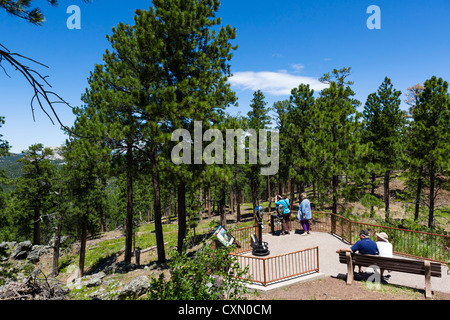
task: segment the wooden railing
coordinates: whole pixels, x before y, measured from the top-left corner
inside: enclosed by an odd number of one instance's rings
[[[393,245],[394,252],[398,254],[413,257],[430,260],[446,264],[450,264],[450,236],[438,234],[391,227],[372,224],[353,221],[341,216],[326,212],[313,212],[313,218],[311,222],[312,231],[321,232],[325,232],[333,234],[352,244],[359,240],[359,231],[364,229],[369,231],[373,240],[376,241],[375,233],[384,232],[389,236],[389,240]],[[291,230],[297,229],[302,230],[300,223],[293,213],[291,216]],[[276,224],[274,227],[275,232],[281,230],[281,226]],[[271,228],[266,228],[265,231],[269,232]]]
[[[430,260],[446,264],[450,263],[450,236],[383,226],[352,221],[341,216],[325,212],[313,212],[311,223],[312,232],[324,232],[336,235],[351,244],[359,240],[359,231],[364,229],[369,231],[372,239],[376,240],[375,232],[386,232],[389,237],[389,241],[393,244],[394,252],[401,255]],[[236,256],[241,268],[248,268],[253,281],[264,285],[305,274],[319,271],[319,256],[317,247],[270,257],[257,257],[245,254],[251,252],[251,236],[257,232],[257,227],[248,227],[234,230],[231,232],[235,239],[236,248],[232,255]],[[302,229],[299,221],[292,214],[291,225],[291,230]],[[275,225],[269,228],[266,223],[263,233],[281,231],[281,225]]]
[[[251,281],[265,285],[266,286],[271,283],[306,274],[317,272],[319,272],[319,256],[318,247],[312,248],[280,255],[268,257],[257,257],[249,255],[231,254],[237,258],[240,268],[244,269],[248,267],[248,271],[251,276]]]

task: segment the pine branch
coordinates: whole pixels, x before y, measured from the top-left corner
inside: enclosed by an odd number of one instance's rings
[[[14,16],[24,20],[35,25],[42,26],[45,20],[45,17],[40,8],[31,8],[32,2],[35,0],[0,0],[0,7],[6,10],[10,14]],[[58,6],[58,0],[46,0],[50,5],[54,7]],[[91,2],[91,0],[82,0],[86,3]]]
[[[53,88],[47,80],[48,76],[44,76],[37,71],[24,64],[18,59],[27,60],[41,66],[48,68],[48,66],[35,60],[17,53],[13,53],[0,44],[3,49],[0,49],[0,65],[7,75],[6,71],[2,63],[4,61],[8,62],[15,70],[21,73],[32,87],[34,92],[30,104],[34,122],[35,120],[35,104],[37,103],[40,108],[47,116],[54,125],[55,123],[51,115],[47,112],[46,107],[50,108],[51,113],[61,127],[68,130],[62,123],[55,110],[53,104],[64,104],[72,108],[68,102],[66,101],[59,95],[53,91],[47,89],[46,87]]]

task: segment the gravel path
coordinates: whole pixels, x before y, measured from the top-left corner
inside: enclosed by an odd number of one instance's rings
[[[319,248],[319,266],[320,272],[331,277],[342,278],[346,278],[346,265],[340,263],[336,250],[350,246],[349,244],[330,234],[318,232],[313,232],[309,235],[304,236],[298,231],[294,232],[292,230],[290,235],[264,234],[263,241],[267,242],[270,250],[270,256],[272,256],[318,246]],[[390,275],[390,278],[386,281],[390,284],[398,285],[423,290],[425,287],[425,280],[424,276],[395,272],[388,273],[386,270],[385,275]],[[438,278],[432,277],[432,290],[441,292],[450,293],[450,276],[448,273],[448,267],[443,265],[442,268],[442,278]],[[354,278],[357,279],[356,273]]]

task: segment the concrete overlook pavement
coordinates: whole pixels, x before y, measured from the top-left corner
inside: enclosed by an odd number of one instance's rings
[[[269,233],[263,234],[263,241],[267,242],[270,253],[268,257],[319,246],[319,272],[328,276],[345,279],[347,272],[347,266],[339,262],[339,256],[335,251],[339,249],[351,246],[339,238],[328,233],[310,231],[312,233],[308,235],[304,235],[297,230],[291,231],[289,235],[278,235],[278,231],[273,235]],[[418,275],[396,272],[391,272],[385,271],[385,276],[390,275],[387,282],[389,284],[413,288],[415,289],[424,290],[425,286],[425,277],[422,275]],[[448,273],[448,266],[442,264],[442,278],[431,277],[432,291],[450,293],[450,276]],[[359,279],[355,272],[355,280]],[[363,272],[367,270],[367,268],[363,268]],[[369,268],[368,273],[372,273]],[[395,255],[393,257],[401,257]]]

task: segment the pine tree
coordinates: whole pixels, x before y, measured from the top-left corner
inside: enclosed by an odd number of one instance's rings
[[[42,218],[48,205],[47,201],[49,198],[52,187],[52,177],[54,174],[55,167],[50,163],[49,156],[53,155],[53,151],[49,148],[44,148],[43,144],[36,144],[29,147],[27,150],[23,151],[25,157],[18,160],[24,164],[23,169],[23,175],[16,180],[16,186],[15,193],[19,199],[23,201],[23,213],[26,217],[29,210],[33,212],[31,219],[33,227],[33,244],[39,245],[41,241],[41,224]]]
[[[3,209],[5,202],[2,185],[6,182],[5,170],[1,169],[3,170],[0,170],[0,210]],[[1,140],[2,136],[0,133],[0,159],[3,157],[8,155],[9,147],[9,143],[5,140]],[[5,122],[4,119],[5,118],[0,116],[0,129]]]
[[[212,124],[220,122],[223,115],[223,108],[236,100],[227,81],[230,71],[228,63],[232,56],[231,51],[234,47],[228,42],[235,37],[235,30],[228,26],[215,30],[220,21],[215,15],[220,5],[219,1],[169,1],[155,0],[150,10],[136,10],[135,26],[119,24],[109,39],[113,48],[113,52],[107,51],[104,57],[105,66],[97,66],[90,80],[90,89],[85,97],[85,102],[98,109],[103,116],[103,122],[108,123],[109,141],[111,149],[116,150],[115,154],[125,153],[125,167],[128,175],[127,220],[127,235],[132,225],[132,181],[139,165],[149,165],[153,182],[155,222],[158,258],[160,263],[165,262],[165,256],[161,217],[161,172],[174,169],[171,163],[167,164],[171,149],[170,136],[175,129],[192,129],[194,120],[202,120],[204,127],[209,128]],[[178,195],[180,219],[180,238],[185,236],[185,185],[189,183],[193,172],[182,166],[178,169]],[[127,239],[126,254],[127,259],[130,246]]]
[[[247,179],[245,175],[245,167],[241,165],[238,165],[238,159],[237,155],[234,159],[233,167],[231,171],[233,172],[231,180],[231,187],[234,197],[236,201],[236,220],[239,224],[241,217],[241,209],[240,205],[241,201],[241,197],[244,187],[247,183]],[[241,130],[246,127],[247,119],[240,115],[234,116],[228,115],[226,118],[226,125],[225,125],[227,129]],[[241,142],[236,140],[236,145],[233,140],[233,147],[236,155],[239,147],[242,147]],[[269,205],[270,208],[270,202]]]
[[[363,117],[365,126],[364,137],[364,142],[371,143],[371,163],[379,168],[384,174],[384,188],[385,218],[388,222],[390,217],[389,202],[389,185],[391,172],[399,167],[403,149],[402,140],[402,133],[405,123],[405,119],[404,114],[400,108],[401,100],[401,92],[393,88],[391,81],[387,76],[376,92],[369,95],[364,108]],[[374,182],[375,170],[372,173],[372,191],[374,187]]]
[[[8,179],[5,174],[5,170],[1,168],[0,173],[0,225],[5,226],[7,225],[7,221],[8,219],[6,216],[6,212],[4,212],[5,207],[6,209],[7,197],[4,191],[3,186],[7,184],[8,183]],[[0,133],[0,162],[3,157],[4,157],[8,155],[9,147],[9,143],[5,140],[1,140],[2,136]],[[5,118],[0,116],[0,128],[5,123],[4,119]],[[1,229],[0,231],[0,239],[1,237],[2,232],[3,233]]]
[[[289,125],[288,117],[291,106],[290,102],[287,98],[286,100],[277,101],[274,103],[272,108],[276,113],[275,121],[276,125],[276,129],[279,131],[280,141],[279,151],[280,165],[279,171],[277,176],[278,184],[278,193],[282,194],[281,188],[280,188],[282,184],[289,180],[291,172],[293,160],[293,152],[294,146],[289,142],[292,138]]]
[[[0,134],[0,158],[5,156],[8,154],[9,146],[8,142],[6,140],[2,140],[3,135]],[[5,122],[4,117],[0,116],[0,129]]]
[[[231,50],[236,49],[229,42],[235,38],[235,30],[227,25],[215,30],[217,26],[221,24],[221,19],[215,17],[221,3],[217,0],[211,1],[188,0],[166,1],[157,0],[153,2],[154,7],[147,11],[137,10],[136,26],[139,33],[138,38],[143,49],[157,64],[157,81],[161,84],[154,93],[154,107],[163,110],[164,123],[167,127],[162,127],[161,131],[172,132],[178,129],[186,129],[192,132],[194,127],[194,121],[202,121],[202,126],[205,131],[213,125],[221,122],[224,116],[223,111],[230,103],[234,103],[236,99],[234,94],[231,90],[227,78],[230,74],[230,67],[228,62],[232,57]],[[186,231],[186,187],[194,183],[202,169],[198,167],[198,163],[194,163],[195,166],[182,164],[175,168],[176,176],[173,180],[178,186],[178,203],[179,225],[178,249],[181,253]]]
[[[301,188],[300,192],[304,192],[305,186],[310,178],[311,159],[307,145],[309,140],[312,138],[311,125],[311,118],[312,112],[315,106],[314,90],[310,89],[309,85],[301,84],[298,88],[294,88],[291,92],[290,101],[290,107],[287,114],[287,120],[286,118],[289,133],[285,142],[292,146],[292,166],[295,170],[294,175],[300,183]]]
[[[259,130],[267,130],[270,123],[270,117],[268,114],[268,110],[266,107],[267,103],[264,94],[259,90],[253,93],[253,98],[250,105],[251,110],[247,114],[248,117],[247,128],[254,132],[249,134],[259,134]],[[253,209],[257,206],[259,196],[258,192],[261,182],[260,169],[261,171],[261,164],[257,161],[259,163],[253,164],[247,164],[246,167],[245,172],[250,185]],[[258,153],[261,146],[257,147]],[[259,160],[259,154],[257,158]]]
[[[450,96],[448,92],[448,83],[441,78],[435,76],[424,82],[424,89],[418,99],[418,103],[412,111],[414,121],[411,126],[410,135],[410,156],[416,165],[422,165],[428,176],[430,192],[429,195],[429,211],[428,228],[434,228],[434,210],[436,193],[435,191],[436,177],[438,173],[447,174],[450,168],[450,162],[448,156],[450,152]],[[417,158],[420,155],[421,159]]]
[[[40,8],[32,6],[34,0],[2,0],[0,3],[0,8],[5,9],[8,13],[17,17],[25,20],[33,24],[41,25],[45,22],[45,17]],[[58,0],[46,0],[52,6],[58,6]],[[90,0],[84,0],[84,2],[90,2]]]
[[[71,135],[64,148],[64,154],[65,164],[63,170],[66,180],[68,197],[74,202],[74,209],[77,213],[76,217],[80,238],[79,276],[82,277],[84,273],[84,268],[87,234],[88,228],[94,219],[95,213],[99,215],[105,205],[105,177],[109,170],[111,151],[101,138],[105,132],[106,127],[99,120],[99,116],[93,109],[94,108],[76,108],[74,111],[77,117],[73,126],[70,131]]]
[[[136,27],[142,32],[142,39],[147,39],[142,44],[142,50],[148,50],[159,63],[158,80],[162,83],[155,95],[158,100],[157,107],[165,110],[164,116],[167,122],[167,130],[172,132],[178,129],[186,129],[192,132],[194,127],[194,121],[202,121],[203,130],[209,129],[212,125],[222,122],[224,115],[223,110],[230,104],[235,102],[236,98],[226,78],[230,75],[230,67],[228,63],[232,56],[231,50],[236,49],[229,42],[235,38],[235,30],[229,26],[222,26],[216,32],[215,28],[221,24],[221,19],[215,17],[221,3],[217,0],[211,1],[187,0],[167,1],[157,0],[153,2],[155,9],[147,11],[137,11]],[[173,180],[178,185],[178,210],[179,226],[178,249],[181,254],[186,230],[186,185],[195,184],[196,178],[203,169],[194,162],[194,166],[182,164],[175,168],[176,176]]]
[[[409,137],[409,132],[411,127],[407,124],[407,131],[408,131],[405,135],[405,143],[407,152],[406,155],[407,161],[407,165],[410,171],[410,175],[408,176],[407,185],[412,185],[415,190],[415,205],[414,220],[417,221],[419,217],[420,207],[422,195],[423,183],[423,172],[424,168],[420,161],[424,158],[420,154],[422,151],[422,149],[417,149],[415,145],[411,145],[411,140],[407,138]],[[420,83],[408,88],[405,94],[407,98],[405,101],[410,107],[409,114],[412,115],[413,111],[417,105],[420,94],[423,92],[424,88]],[[409,156],[414,153],[417,155]],[[411,116],[407,118],[411,118]]]
[[[127,27],[120,24],[109,39],[117,53],[106,52],[104,56],[105,66],[97,65],[89,80],[90,88],[83,97],[83,101],[87,103],[92,113],[98,113],[107,134],[102,137],[113,152],[113,159],[117,173],[125,172],[127,180],[126,238],[125,253],[125,261],[130,264],[132,253],[133,213],[133,184],[139,165],[138,158],[139,148],[144,138],[142,127],[145,121],[142,115],[143,111],[139,107],[140,90],[139,73],[130,67],[127,60],[122,60],[121,56],[128,54],[133,47],[133,38],[128,37]],[[137,63],[130,52],[129,61]],[[94,137],[98,132],[87,133]]]
[[[361,102],[353,98],[355,94],[349,85],[353,82],[346,82],[345,79],[349,74],[349,69],[345,68],[340,70],[334,70],[333,74],[337,82],[331,81],[331,77],[328,73],[321,79],[329,83],[329,87],[321,91],[311,117],[313,137],[309,142],[308,148],[316,162],[315,167],[320,166],[321,174],[323,180],[331,179],[332,195],[332,212],[336,215],[339,193],[339,176],[342,176],[351,174],[351,162],[356,158],[361,156],[362,149],[359,132],[360,125],[358,120],[360,115],[355,111]]]

